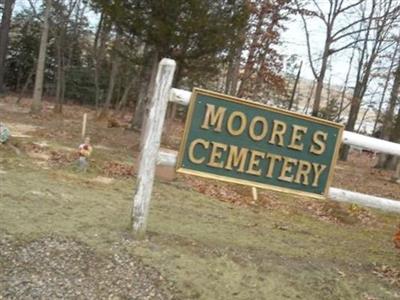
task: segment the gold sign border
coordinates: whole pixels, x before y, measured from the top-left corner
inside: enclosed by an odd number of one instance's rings
[[[243,99],[215,92],[198,88],[194,88],[192,92],[187,114],[184,131],[179,150],[176,167],[176,172],[184,174],[200,176],[206,178],[219,180],[231,183],[235,183],[244,185],[281,192],[320,199],[325,199],[326,197],[333,178],[333,173],[337,162],[339,150],[341,144],[344,126],[341,124],[311,116],[304,115],[296,112],[289,111],[279,108],[269,106],[255,101]],[[294,189],[281,187],[273,185],[260,183],[247,180],[231,178],[226,176],[216,175],[211,173],[193,170],[182,167],[182,163],[188,137],[190,126],[192,122],[193,113],[195,105],[195,98],[199,95],[209,96],[218,98],[248,106],[291,116],[321,124],[335,127],[339,129],[333,157],[330,165],[328,177],[323,194],[300,191]]]

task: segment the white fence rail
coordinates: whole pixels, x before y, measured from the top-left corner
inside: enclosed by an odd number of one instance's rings
[[[391,211],[393,212],[400,213],[400,201],[392,200],[381,197],[373,196],[355,192],[340,189],[331,187],[329,190],[328,194],[331,199],[340,202],[345,202],[352,203],[379,209],[387,211]]]
[[[400,156],[400,144],[395,143],[384,140],[363,135],[348,131],[344,131],[343,138],[342,142],[345,144],[382,153],[385,153],[393,155]]]

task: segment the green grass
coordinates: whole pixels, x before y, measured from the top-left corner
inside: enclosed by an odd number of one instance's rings
[[[22,242],[53,234],[68,236],[84,242],[99,252],[126,251],[141,258],[148,264],[156,268],[181,291],[177,298],[186,299],[365,299],[368,295],[382,299],[395,299],[400,296],[400,289],[373,275],[373,264],[384,265],[400,268],[400,258],[393,247],[391,240],[398,216],[374,212],[378,221],[373,227],[355,221],[350,224],[335,224],[322,221],[301,210],[295,210],[295,198],[284,195],[278,200],[293,208],[289,210],[269,209],[258,207],[240,207],[209,198],[190,189],[181,182],[167,184],[157,182],[154,189],[149,219],[147,239],[140,242],[132,240],[129,226],[134,180],[117,180],[108,185],[94,182],[96,171],[85,174],[75,172],[72,167],[48,170],[38,169],[24,156],[17,157],[12,153],[0,148],[0,168],[7,174],[0,174],[0,231],[8,234],[14,239]]]

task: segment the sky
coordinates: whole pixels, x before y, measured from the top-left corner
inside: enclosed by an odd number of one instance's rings
[[[313,81],[314,77],[311,70],[307,53],[306,36],[303,27],[303,23],[300,16],[294,16],[285,25],[287,29],[282,34],[282,44],[279,48],[281,52],[288,57],[294,54],[299,56],[299,61],[303,59],[303,66],[301,76],[302,77]],[[331,67],[325,79],[328,80],[331,72],[332,75],[332,84],[339,85],[343,85],[348,68],[350,51],[344,51],[334,55],[333,54]],[[321,20],[314,18],[308,18],[307,21],[308,28],[310,32],[310,36],[313,58],[318,58],[322,50],[324,44],[325,34],[324,26]]]
[[[279,51],[288,57],[294,54],[298,55],[299,61],[303,59],[303,66],[301,74],[301,78],[305,78],[311,80],[315,80],[310,67],[307,52],[306,38],[301,17],[299,16],[292,16],[290,21],[285,24],[287,29],[282,34],[282,43],[279,47]],[[346,75],[349,67],[349,61],[351,54],[351,49],[347,49],[331,56],[331,65],[325,77],[325,85],[331,76],[331,83],[341,88],[344,84]],[[307,23],[310,33],[313,58],[320,57],[325,38],[325,26],[321,19],[315,18],[307,18]],[[379,104],[383,83],[383,79],[379,80],[375,79],[370,82],[363,102],[366,107],[371,103]],[[358,19],[360,16],[353,11],[337,19],[336,30],[340,28],[345,24]],[[353,61],[350,75],[349,86],[353,88],[354,82],[357,64],[357,54]],[[323,11],[327,11],[330,3],[326,0],[315,0]],[[345,0],[345,5],[348,5],[358,0]],[[386,94],[386,99],[390,96],[390,83],[388,91]],[[371,2],[367,1],[367,5]]]

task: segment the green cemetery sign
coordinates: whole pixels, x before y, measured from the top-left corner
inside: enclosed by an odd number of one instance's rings
[[[342,125],[317,118],[299,114],[253,102],[199,89],[195,89],[192,94],[183,138],[180,149],[177,166],[178,172],[280,191],[288,192],[316,197],[322,197],[326,195],[331,181],[343,130]]]

